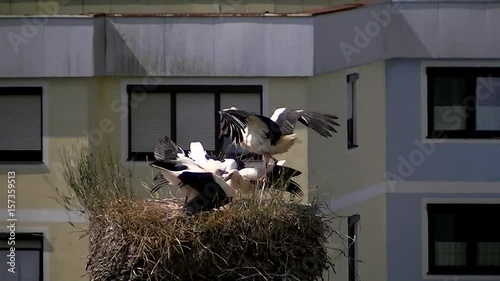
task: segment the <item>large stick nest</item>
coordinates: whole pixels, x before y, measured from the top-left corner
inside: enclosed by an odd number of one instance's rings
[[[322,277],[323,272],[331,266],[326,247],[328,235],[331,232],[318,206],[288,203],[283,200],[270,200],[260,203],[252,199],[241,199],[219,210],[199,214],[189,217],[178,211],[181,205],[177,198],[166,200],[123,200],[114,202],[104,214],[91,220],[90,231],[91,251],[89,257],[88,270],[92,280],[270,280],[316,280]]]
[[[220,209],[188,216],[181,211],[182,202],[175,198],[161,200],[140,198],[131,180],[132,173],[121,165],[119,158],[113,156],[110,150],[97,157],[87,149],[80,149],[71,157],[64,155],[65,167],[64,176],[69,188],[69,194],[55,186],[55,199],[67,209],[77,209],[84,213],[89,221],[88,229],[84,230],[89,236],[90,248],[87,269],[92,281],[125,280],[131,281],[156,280],[314,280],[322,278],[323,272],[333,265],[327,253],[327,240],[331,234],[339,235],[338,231],[329,228],[336,216],[328,218],[318,203],[306,205],[287,200],[277,194],[262,201],[257,197],[237,199]]]

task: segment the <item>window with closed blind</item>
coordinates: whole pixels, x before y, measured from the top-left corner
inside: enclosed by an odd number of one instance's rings
[[[0,280],[5,281],[43,281],[43,244],[44,238],[43,233],[33,233],[17,232],[14,239],[11,238],[11,233],[0,233]],[[15,272],[8,271],[11,267],[11,265],[15,265]],[[8,264],[13,260],[14,264]],[[14,248],[15,252],[11,250]]]
[[[218,155],[223,151],[232,155],[241,155],[251,158],[257,157],[242,148],[233,146],[228,138],[219,140],[220,126],[219,110],[225,109],[233,106],[246,111],[262,114],[262,86],[204,85],[127,85],[129,116],[129,161],[154,161],[153,149],[158,140],[165,136],[169,137],[187,152],[191,142],[201,142],[207,151]]]
[[[0,87],[0,162],[19,163],[42,162],[42,95],[43,91],[42,87]]]

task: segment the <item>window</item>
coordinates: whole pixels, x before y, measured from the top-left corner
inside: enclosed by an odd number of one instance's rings
[[[348,256],[348,281],[357,281],[357,264],[358,260],[357,255],[357,235],[358,235],[357,231],[358,223],[360,219],[360,215],[356,214],[348,217],[348,235],[349,239]]]
[[[500,68],[460,67],[427,67],[428,89],[428,138],[491,138],[500,137]]]
[[[127,85],[129,104],[129,160],[142,161],[152,161],[154,158],[152,150],[159,139],[168,136],[186,151],[188,151],[190,143],[197,141],[201,142],[206,150],[218,155],[222,151],[244,153],[243,149],[234,147],[228,138],[219,141],[220,125],[220,117],[218,111],[222,109],[234,106],[243,110],[262,114],[262,86],[224,86],[206,85],[184,86],[144,85]],[[250,158],[255,158],[256,156],[247,152]]]
[[[428,274],[445,275],[500,275],[500,227],[498,227],[498,214],[500,214],[500,204],[428,204],[427,207],[428,214],[429,270]]]
[[[348,149],[350,149],[358,147],[357,143],[356,124],[356,83],[359,77],[359,74],[351,74],[347,76],[347,139]]]
[[[0,87],[0,162],[16,163],[42,162],[42,87]]]
[[[9,233],[0,233],[0,280],[9,281],[43,281],[43,233],[21,233],[19,232],[15,234],[15,240],[9,240]],[[7,255],[11,255],[11,251],[14,246],[15,264],[15,273],[9,272],[8,269],[12,267],[9,264],[11,258]],[[15,245],[12,245],[13,241],[15,241]]]

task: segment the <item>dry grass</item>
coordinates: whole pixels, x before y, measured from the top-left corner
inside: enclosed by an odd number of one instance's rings
[[[119,161],[108,152],[99,157],[92,156],[88,150],[82,150],[76,157],[66,158],[67,169],[64,175],[70,189],[69,195],[56,188],[56,193],[60,203],[67,208],[83,210],[89,221],[88,233],[91,247],[88,259],[87,269],[92,281],[123,280],[320,280],[324,271],[334,265],[327,252],[327,239],[338,232],[330,228],[328,223],[336,217],[328,217],[316,203],[306,205],[276,197],[260,202],[254,198],[237,200],[223,208],[189,217],[180,212],[181,199],[172,198],[161,200],[138,198],[131,184],[131,173],[119,165]],[[73,160],[75,165],[69,165]]]
[[[68,192],[63,191],[49,181],[53,187],[56,195],[54,199],[67,209],[76,210],[86,214],[91,217],[100,215],[114,200],[132,199],[137,197],[137,191],[132,184],[132,171],[123,167],[120,162],[119,157],[112,152],[110,148],[98,155],[92,152],[90,148],[85,146],[75,146],[70,149],[64,150],[61,154],[62,163],[64,167],[63,176],[69,188]]]

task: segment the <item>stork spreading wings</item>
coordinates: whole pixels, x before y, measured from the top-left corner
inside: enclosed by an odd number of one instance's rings
[[[334,126],[340,126],[336,121],[339,117],[332,115],[319,113],[310,111],[281,108],[276,109],[271,118],[258,114],[247,112],[234,107],[218,111],[222,118],[222,123],[220,137],[226,136],[230,138],[233,143],[240,145],[253,153],[263,155],[265,170],[267,175],[267,164],[270,159],[274,159],[274,166],[278,161],[273,155],[285,153],[296,143],[299,142],[297,135],[293,133],[297,122],[298,121],[311,129],[326,138],[332,137],[334,133],[338,133]]]

